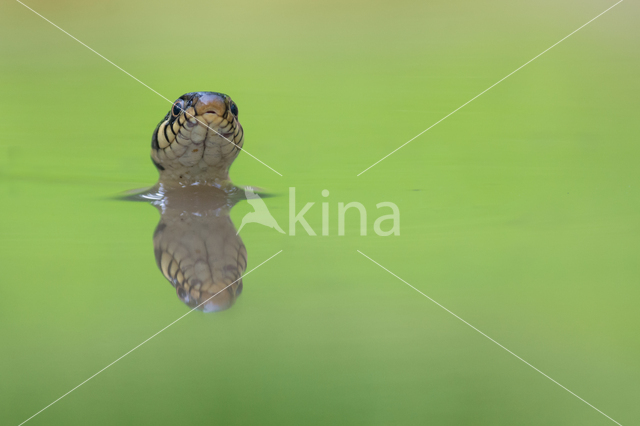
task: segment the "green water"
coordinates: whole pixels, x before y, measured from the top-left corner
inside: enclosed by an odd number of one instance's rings
[[[216,314],[192,313],[30,421],[34,425],[192,424],[523,425],[605,425],[614,423],[356,252],[360,250],[623,425],[640,417],[639,309],[640,183],[638,6],[624,2],[364,174],[357,174],[613,4],[607,1],[515,2],[271,2],[31,2],[30,6],[168,98],[199,89],[229,93],[239,106],[248,151],[281,173],[282,177],[242,153],[230,171],[236,185],[255,185],[275,195],[265,201],[283,229],[288,230],[289,187],[296,187],[297,211],[307,202],[316,202],[305,218],[320,235],[322,201],[330,203],[330,235],[310,237],[298,226],[295,238],[253,223],[242,230],[251,269],[282,249],[281,253],[245,278],[243,293],[233,308]],[[0,112],[0,263],[3,281],[0,304],[0,423],[16,426],[188,311],[155,265],[152,235],[160,216],[153,206],[116,200],[123,191],[152,185],[158,176],[149,159],[150,134],[171,105],[15,1],[5,1],[0,18]],[[401,236],[379,237],[373,231],[377,202],[395,202],[401,213]],[[337,236],[337,204],[360,201],[369,212],[368,236],[360,236],[356,214],[347,217],[346,236]],[[230,213],[236,225],[252,207],[240,202]]]

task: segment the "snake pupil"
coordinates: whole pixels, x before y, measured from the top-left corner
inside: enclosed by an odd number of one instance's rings
[[[233,115],[237,117],[239,112],[238,109],[237,105],[233,102],[231,102],[230,109]]]

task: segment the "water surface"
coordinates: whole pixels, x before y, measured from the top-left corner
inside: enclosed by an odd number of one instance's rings
[[[257,224],[247,224],[240,234],[248,252],[247,271],[283,249],[282,253],[243,279],[243,292],[232,308],[214,314],[192,313],[29,422],[34,425],[191,424],[296,424],[607,425],[610,421],[356,252],[362,251],[624,425],[639,417],[640,373],[638,262],[639,237],[638,48],[637,6],[626,1],[360,177],[358,173],[607,8],[609,2],[530,3],[488,2],[312,3],[153,4],[146,2],[33,2],[31,6],[172,100],[193,89],[226,92],[238,103],[248,151],[283,174],[282,178],[247,155],[240,155],[230,172],[235,184],[256,186],[278,196],[265,199],[274,218],[288,232],[289,188],[295,186],[297,206],[316,202],[305,217],[318,236],[310,237],[298,226],[295,238]],[[2,14],[0,160],[0,263],[3,279],[0,301],[0,414],[3,424],[18,424],[188,311],[155,263],[152,237],[160,215],[149,205],[118,200],[123,191],[152,185],[158,176],[148,157],[151,134],[169,104],[17,3],[8,2]],[[401,236],[379,237],[372,231],[378,202],[393,201],[401,211]],[[368,236],[361,237],[355,213],[347,218],[346,236],[337,236],[337,204],[360,201],[369,212]],[[321,236],[322,202],[329,202],[330,236]],[[242,201],[229,213],[236,226],[251,207]]]

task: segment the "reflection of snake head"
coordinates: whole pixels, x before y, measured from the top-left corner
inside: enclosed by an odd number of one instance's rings
[[[194,183],[214,183],[228,180],[228,170],[242,147],[244,140],[244,132],[238,120],[238,108],[228,95],[214,92],[192,92],[182,96],[175,101],[170,110],[156,128],[153,134],[151,156],[152,160],[160,172],[160,182],[166,185],[188,185]]]
[[[229,308],[240,294],[243,286],[241,278],[247,266],[247,254],[246,249],[229,216],[230,209],[233,203],[223,191],[209,187],[186,187],[167,192],[159,206],[162,215],[153,237],[156,262],[166,279],[175,287],[178,297],[189,306],[206,312],[219,311]]]

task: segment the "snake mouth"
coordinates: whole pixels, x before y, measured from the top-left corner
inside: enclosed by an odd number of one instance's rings
[[[225,94],[214,92],[192,92],[182,96],[175,101],[170,110],[156,128],[152,138],[152,160],[161,173],[161,177],[167,171],[173,171],[172,179],[188,176],[187,180],[191,181],[206,178],[206,175],[217,174],[221,176],[227,175],[229,167],[241,149],[244,139],[244,132],[238,120],[238,110],[236,104]]]

